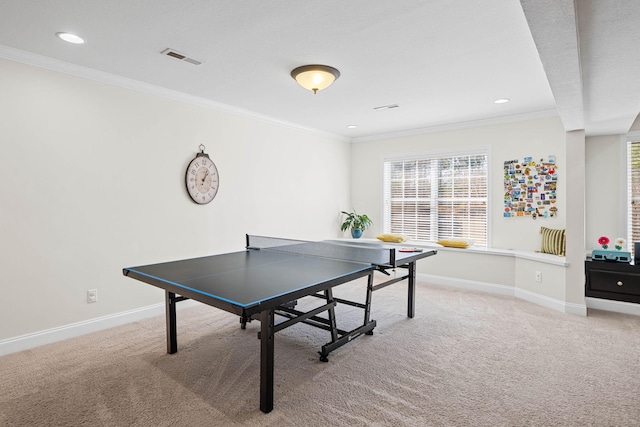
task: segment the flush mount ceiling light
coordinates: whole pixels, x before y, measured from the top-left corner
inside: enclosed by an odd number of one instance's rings
[[[70,33],[63,32],[59,32],[55,35],[59,38],[67,42],[75,44],[82,44],[85,42],[84,39],[74,34]]]
[[[340,76],[340,72],[335,68],[324,65],[306,65],[304,66],[298,67],[291,71],[291,75],[302,87],[315,93],[319,90],[323,90],[329,86]]]
[[[508,98],[501,98],[494,101],[495,104],[500,104],[507,103],[511,100]]]

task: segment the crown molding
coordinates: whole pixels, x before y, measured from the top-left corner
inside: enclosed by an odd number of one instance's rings
[[[407,130],[389,133],[360,137],[351,138],[352,143],[373,141],[425,134],[464,129],[469,128],[487,126],[549,117],[559,117],[557,110],[545,110],[534,112],[515,115],[503,116],[495,118],[478,120],[426,127]]]
[[[4,45],[0,45],[0,58],[74,76],[111,85],[118,87],[206,108],[246,118],[260,121],[344,142],[351,142],[351,138],[303,126],[240,108],[235,107],[188,94],[116,75],[37,54],[9,47]]]
[[[631,131],[626,134],[626,140],[627,142],[631,142],[640,140],[640,131]]]

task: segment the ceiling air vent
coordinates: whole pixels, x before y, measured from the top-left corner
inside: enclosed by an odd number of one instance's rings
[[[190,63],[194,65],[198,65],[202,64],[202,61],[192,58],[173,49],[167,48],[162,51],[161,54],[175,58],[182,61]]]
[[[400,106],[397,104],[389,104],[391,105],[387,105],[375,107],[374,106],[373,110],[377,110],[390,109],[397,108]]]

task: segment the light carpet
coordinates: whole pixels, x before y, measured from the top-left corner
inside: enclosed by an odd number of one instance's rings
[[[205,305],[178,310],[178,354],[166,355],[164,317],[157,317],[10,355],[0,358],[0,426],[451,426],[640,426],[640,317],[593,310],[585,317],[559,313],[515,298],[421,283],[417,287],[416,317],[406,318],[406,284],[397,284],[373,293],[373,317],[378,323],[373,335],[360,337],[329,355],[329,363],[320,362],[316,351],[329,340],[328,332],[300,324],[278,333],[275,342],[275,409],[267,415],[259,411],[259,321],[252,322],[242,331],[237,317]],[[362,311],[339,304],[338,326],[347,329],[361,322]],[[363,280],[336,288],[335,296],[363,300],[365,284]]]

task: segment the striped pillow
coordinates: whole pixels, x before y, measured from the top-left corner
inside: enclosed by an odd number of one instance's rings
[[[542,239],[541,252],[546,253],[553,254],[561,256],[565,256],[566,246],[566,234],[565,229],[552,229],[544,227],[541,227],[540,232],[542,235]]]

